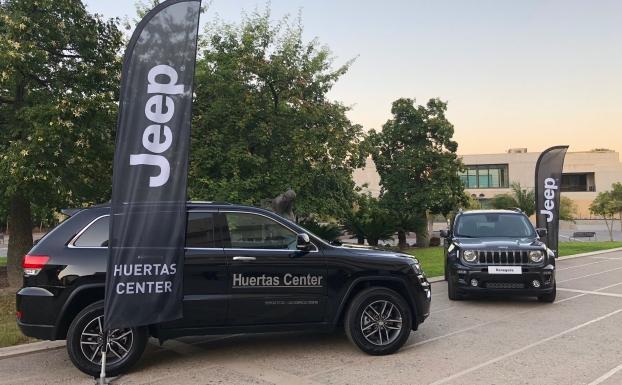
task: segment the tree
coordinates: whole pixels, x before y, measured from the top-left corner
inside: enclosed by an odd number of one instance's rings
[[[613,224],[614,216],[617,212],[617,208],[614,203],[615,202],[613,195],[611,191],[603,191],[605,192],[600,192],[590,205],[590,212],[596,215],[602,216],[602,217],[605,222],[609,235],[610,241],[613,241]]]
[[[122,43],[122,35],[115,20],[104,21],[100,17],[88,14],[83,4],[77,0],[40,0],[35,2],[23,0],[6,0],[0,2],[0,195],[8,202],[10,238],[8,252],[9,283],[14,286],[21,283],[19,265],[21,258],[32,245],[32,219],[33,201],[42,210],[51,211],[65,205],[78,205],[96,200],[108,195],[115,126],[120,67],[118,52]]]
[[[367,194],[357,194],[354,206],[344,220],[344,228],[357,239],[357,243],[362,245],[367,240],[369,245],[373,246],[377,246],[379,241],[391,239],[396,230],[395,227],[395,222],[391,212],[383,206],[379,200],[371,196],[368,192]]]
[[[512,194],[499,194],[493,197],[491,204],[494,209],[506,209],[519,208],[528,216],[535,214],[535,193],[533,189],[523,189],[519,182],[514,182],[510,184]]]
[[[337,241],[342,234],[342,230],[337,224],[331,223],[321,223],[311,218],[308,218],[298,223],[303,227],[308,230],[315,235],[325,240],[330,242]]]
[[[315,41],[303,42],[301,25],[292,25],[285,19],[275,26],[270,24],[269,12],[245,18],[239,26],[226,24],[210,26],[209,34],[202,40],[196,72],[194,114],[189,184],[191,198],[228,201],[257,205],[264,199],[273,198],[290,187],[296,192],[295,211],[297,217],[305,218],[313,214],[319,217],[343,217],[351,207],[354,196],[353,170],[363,165],[364,157],[359,146],[363,136],[361,127],[350,122],[346,116],[347,108],[340,103],[328,99],[327,93],[348,68],[350,62],[333,70],[331,53]]]
[[[393,116],[384,124],[381,132],[371,131],[369,137],[373,159],[380,177],[382,203],[391,211],[397,229],[400,248],[405,246],[406,232],[416,231],[418,246],[427,246],[429,239],[426,223],[427,214],[446,214],[467,203],[463,185],[457,174],[463,168],[456,154],[458,145],[453,139],[454,128],[445,115],[447,104],[438,99],[430,99],[425,106],[417,106],[414,99],[401,98],[393,102],[391,112]]]
[[[577,206],[575,202],[570,198],[562,195],[560,198],[560,208],[559,219],[562,220],[570,221],[574,222],[577,214]]]
[[[621,230],[622,232],[622,184],[621,182],[617,182],[612,185],[612,188],[611,193],[613,209],[618,212],[620,222]]]

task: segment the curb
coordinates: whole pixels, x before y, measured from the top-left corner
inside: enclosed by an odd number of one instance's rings
[[[58,341],[45,341],[23,344],[4,348],[0,348],[0,360],[6,359],[28,354],[42,352],[46,351],[51,350],[59,349],[65,346],[65,340],[60,340]]]
[[[586,253],[570,255],[571,256],[558,257],[557,260],[564,260],[578,258],[582,257],[586,257],[614,252],[622,251],[622,247],[618,247],[620,248],[615,248],[609,249],[590,252]]]

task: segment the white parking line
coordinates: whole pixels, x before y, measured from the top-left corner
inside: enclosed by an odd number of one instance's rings
[[[600,291],[608,289],[612,287],[613,287],[617,286],[622,285],[622,282],[617,283],[613,284],[600,288],[599,288],[593,291]]]
[[[415,347],[442,339],[471,330],[494,323],[518,316],[536,309],[541,307],[540,306],[536,306],[520,312],[511,314],[507,316],[495,319],[481,323],[465,328],[457,330],[453,332],[423,340],[413,344],[405,346],[400,350],[407,350]],[[562,303],[566,301],[584,296],[585,294],[579,294],[574,296],[566,298],[561,300],[555,301],[553,305],[556,304]]]
[[[619,371],[622,370],[622,364],[618,366],[609,371],[597,379],[587,385],[596,385],[601,383],[605,381],[611,377]]]
[[[565,288],[557,288],[557,290],[571,292],[578,293],[595,295],[606,296],[622,298],[622,294],[606,293],[605,292],[591,291],[573,289]]]
[[[557,271],[562,271],[577,268],[590,265],[602,263],[607,262],[606,260],[599,260],[601,261],[592,262],[584,264],[576,265],[564,268],[559,268],[555,270]],[[598,257],[594,257],[592,258],[596,258]]]
[[[622,258],[618,258],[604,257],[592,257],[595,258],[605,260],[622,260]]]
[[[480,369],[487,366],[506,359],[512,356],[560,337],[580,329],[584,327],[603,320],[619,313],[622,312],[622,308],[621,308],[581,324],[546,338],[542,339],[518,349],[513,350],[505,354],[485,362],[436,381],[429,385],[438,385],[446,383],[462,376]]]
[[[556,282],[560,283],[566,282],[570,281],[580,279],[594,276],[607,273],[618,270],[622,269],[622,267],[617,267],[619,268],[612,269],[605,271],[590,274],[578,277],[568,279],[559,281]]]

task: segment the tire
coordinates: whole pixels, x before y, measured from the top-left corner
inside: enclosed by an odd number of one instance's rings
[[[98,335],[101,328],[100,322],[103,321],[103,301],[99,301],[88,306],[79,313],[73,320],[68,330],[67,337],[67,351],[72,362],[80,371],[95,377],[99,376],[101,364],[101,339]],[[107,377],[114,377],[124,372],[137,362],[145,349],[148,338],[148,332],[146,326],[126,329],[116,329],[109,332],[115,342],[111,342],[107,355],[106,373]]]
[[[409,338],[412,327],[412,315],[410,307],[401,295],[392,290],[379,287],[372,287],[364,290],[355,296],[348,308],[344,322],[344,326],[347,337],[355,345],[364,352],[371,355],[385,355],[393,353],[400,349]],[[371,330],[371,334],[366,334],[367,330]]]
[[[464,299],[464,295],[459,293],[456,287],[452,276],[448,272],[447,276],[448,276],[447,284],[448,282],[448,296],[449,300],[455,301],[459,301]]]
[[[551,293],[538,296],[538,301],[548,303],[552,303],[555,301],[556,297],[556,284],[555,282],[553,289],[553,290]]]

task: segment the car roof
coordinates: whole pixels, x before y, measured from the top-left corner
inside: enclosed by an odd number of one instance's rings
[[[506,209],[478,209],[476,210],[462,211],[461,213],[462,215],[477,214],[520,214],[524,215],[524,213],[518,209],[514,210]]]
[[[225,209],[241,210],[265,213],[270,213],[272,211],[261,208],[238,204],[233,204],[228,202],[210,201],[187,201],[186,203],[189,210],[206,208],[215,209]],[[101,209],[109,210],[111,207],[111,201],[82,208],[74,208],[60,210],[67,216],[72,216],[77,213],[84,210]],[[135,203],[135,205],[144,207],[155,206],[160,203]],[[159,202],[167,204],[171,202]]]

